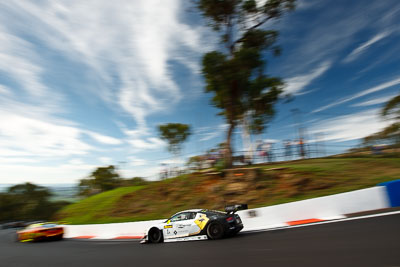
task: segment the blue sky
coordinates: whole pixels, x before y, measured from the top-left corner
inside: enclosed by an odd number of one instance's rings
[[[18,183],[28,181],[45,184],[54,183],[73,183],[86,176],[96,167],[109,164],[119,165],[123,177],[142,176],[154,180],[162,162],[176,162],[165,149],[165,143],[157,137],[156,125],[169,122],[180,122],[192,125],[194,134],[185,145],[182,160],[189,156],[199,154],[223,141],[226,128],[223,118],[217,116],[217,110],[209,105],[210,95],[203,93],[204,84],[200,71],[201,55],[219,46],[217,36],[207,28],[204,22],[189,6],[189,1],[180,0],[90,1],[5,1],[0,1],[0,124],[0,183]],[[283,139],[297,138],[291,109],[299,109],[310,140],[322,135],[329,153],[340,152],[359,143],[359,139],[381,129],[390,122],[379,119],[378,112],[384,102],[399,93],[400,83],[400,2],[396,0],[374,1],[308,1],[299,1],[297,10],[268,25],[280,31],[279,43],[283,49],[281,57],[268,57],[267,73],[282,77],[286,83],[285,91],[295,96],[290,103],[279,102],[277,106],[278,112],[265,133],[252,139],[273,140],[279,148]],[[236,150],[242,149],[239,127],[234,136]]]

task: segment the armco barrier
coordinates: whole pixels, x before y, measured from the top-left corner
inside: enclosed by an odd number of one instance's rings
[[[400,206],[400,180],[394,180],[396,181],[392,181],[379,184],[386,187],[387,192],[391,207],[396,207]]]
[[[241,216],[244,226],[243,231],[259,230],[319,221],[342,218],[346,214],[381,209],[390,207],[389,199],[387,193],[387,188],[397,188],[398,184],[389,186],[388,185],[375,187],[322,197],[289,203],[266,207],[240,211],[237,213]],[[164,220],[157,220],[153,221],[147,221],[123,223],[83,225],[67,225],[65,228],[65,238],[95,238],[104,239],[127,238],[139,238],[143,236],[147,228],[154,224],[162,222]],[[395,202],[397,198],[393,198]]]

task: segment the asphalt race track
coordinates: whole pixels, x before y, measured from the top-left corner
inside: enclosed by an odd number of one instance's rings
[[[110,266],[176,266],[202,267],[213,266],[323,266],[371,266],[400,267],[400,214],[393,215],[303,227],[248,234],[242,234],[234,238],[212,241],[198,241],[143,245],[136,241],[98,241],[68,240],[52,242],[20,243],[14,241],[14,232],[10,230],[0,230],[0,267],[47,266],[51,267]]]

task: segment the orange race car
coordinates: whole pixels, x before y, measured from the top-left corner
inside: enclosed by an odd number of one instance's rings
[[[40,223],[32,224],[28,226],[24,229],[19,231],[17,231],[17,240],[21,242],[33,241],[46,240],[60,240],[63,238],[64,232],[64,228],[60,225],[53,223],[45,222],[47,223]]]

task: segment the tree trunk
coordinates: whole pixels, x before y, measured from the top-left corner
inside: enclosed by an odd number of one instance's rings
[[[225,158],[225,167],[227,168],[231,168],[233,164],[232,152],[231,143],[232,134],[235,127],[234,123],[230,123],[229,128],[227,134],[226,141]]]
[[[249,126],[247,122],[246,116],[246,114],[242,120],[242,132],[243,148],[243,152],[244,160],[247,162],[253,162],[253,148],[252,144],[251,135],[249,128]]]

